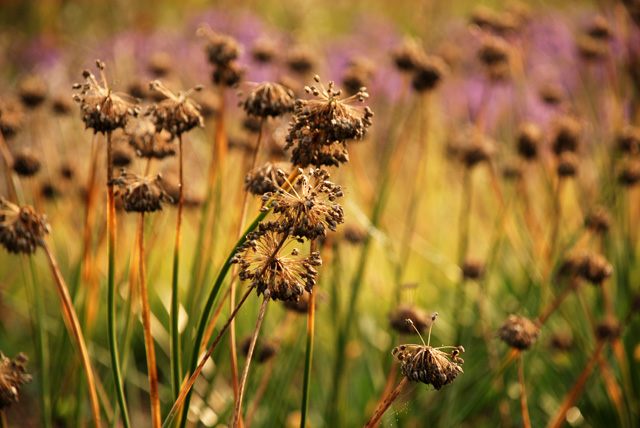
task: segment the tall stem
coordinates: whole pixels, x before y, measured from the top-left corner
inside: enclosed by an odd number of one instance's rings
[[[161,424],[160,404],[158,390],[158,380],[156,360],[154,344],[151,330],[150,313],[146,280],[145,242],[145,233],[144,212],[140,212],[138,227],[139,267],[139,276],[140,296],[142,311],[142,317],[144,334],[148,376],[149,380],[152,421],[154,428],[159,428]]]
[[[520,387],[520,402],[522,414],[524,428],[531,428],[530,418],[528,410],[526,392],[524,375],[524,371],[523,354],[521,353],[519,358],[518,367],[518,375]]]
[[[404,388],[405,388],[408,382],[408,378],[404,375],[403,377],[389,394],[378,406],[370,420],[364,425],[364,428],[371,428],[375,427],[386,411]]]
[[[172,285],[172,291],[170,315],[170,356],[172,371],[172,388],[174,400],[178,396],[181,378],[181,358],[180,345],[179,322],[179,305],[180,307],[178,278],[179,274],[179,259],[181,242],[182,215],[184,202],[183,175],[183,148],[182,135],[178,134],[179,148],[179,181],[178,185],[179,191],[179,197],[177,211],[177,217],[173,264]]]
[[[306,426],[308,408],[311,370],[313,354],[315,319],[315,298],[316,294],[313,288],[309,293],[308,319],[305,363],[303,383],[301,414],[300,428],[305,428]],[[313,239],[311,243],[310,253],[317,251],[317,240]]]
[[[89,180],[87,186],[85,222],[83,232],[83,247],[82,274],[82,280],[88,286],[87,305],[85,317],[88,326],[90,326],[95,318],[96,310],[95,312],[99,291],[97,284],[93,281],[92,274],[91,240],[95,214],[94,205],[95,207],[95,188],[97,164],[98,155],[97,138],[95,133],[92,138],[91,149],[91,158],[89,168]]]
[[[84,368],[86,374],[95,427],[101,428],[100,415],[100,411],[93,371],[84,338],[76,312],[73,306],[72,300],[65,282],[61,273],[54,255],[46,241],[43,240],[41,244],[47,256],[58,294],[61,300],[63,312],[63,317],[67,325],[69,331],[77,343]]]
[[[258,316],[256,324],[251,340],[242,375],[240,381],[238,397],[235,408],[231,426],[233,428],[237,428],[241,413],[242,401],[246,384],[249,369],[261,325],[266,311],[267,305],[270,299],[269,292],[267,289],[264,293],[264,297]]]
[[[122,416],[123,423],[126,428],[130,428],[130,422],[124,392],[119,358],[118,354],[116,320],[116,308],[115,299],[116,295],[115,274],[116,219],[115,196],[112,181],[112,143],[111,132],[107,132],[107,184],[108,206],[107,215],[108,221],[107,225],[108,233],[108,326],[108,340],[111,363],[116,393]]]

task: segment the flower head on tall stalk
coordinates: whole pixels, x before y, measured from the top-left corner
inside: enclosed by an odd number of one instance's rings
[[[8,252],[30,254],[34,254],[38,246],[42,245],[45,235],[50,232],[50,228],[47,222],[46,215],[42,215],[38,213],[30,206],[24,206],[20,207],[0,197],[0,244],[6,248]]]
[[[156,127],[150,119],[140,119],[136,121],[134,126],[126,130],[126,134],[130,145],[136,152],[137,156],[144,158],[148,158],[163,159],[169,156],[174,156],[176,152],[174,141],[170,132],[164,129],[156,133]]]
[[[341,187],[329,181],[330,176],[327,170],[321,169],[310,169],[309,176],[301,173],[290,190],[286,191],[281,188],[276,193],[266,193],[263,197],[264,201],[272,199],[271,207],[281,230],[287,232],[294,237],[313,239],[326,236],[326,229],[336,232],[338,224],[344,223],[344,215],[343,208],[335,201],[343,195]]]
[[[251,116],[265,118],[269,116],[276,117],[293,111],[294,107],[294,95],[292,90],[277,83],[265,82],[258,85],[248,93],[246,97],[238,103]]]
[[[314,95],[317,99],[307,100],[297,99],[293,117],[286,140],[285,150],[295,146],[292,152],[292,164],[303,166],[311,165],[320,166],[324,165],[337,166],[348,161],[348,153],[346,149],[346,140],[361,140],[365,135],[372,122],[373,113],[368,106],[364,107],[353,105],[355,101],[363,102],[369,97],[366,88],[362,88],[359,92],[352,96],[341,100],[342,90],[334,90],[334,82],[330,81],[326,89],[321,83],[319,89],[315,86],[305,87],[305,91]],[[320,83],[320,78],[315,76],[316,82]]]
[[[105,63],[96,59],[96,65],[100,72],[101,78],[100,83],[89,70],[83,70],[82,75],[87,81],[83,84],[75,84],[72,88],[80,90],[80,93],[74,95],[73,99],[80,104],[83,122],[86,128],[92,128],[95,133],[103,133],[110,132],[118,128],[124,128],[128,120],[132,116],[137,116],[139,112],[139,107],[130,102],[126,101],[119,95],[113,92],[111,86],[108,85],[105,73]]]
[[[165,87],[159,80],[150,82],[150,89],[159,92],[167,98],[159,103],[153,105],[148,109],[147,114],[151,115],[151,119],[156,127],[156,131],[159,132],[164,129],[171,133],[172,137],[178,135],[178,136],[198,126],[203,128],[204,124],[199,105],[188,97],[192,92],[203,90],[201,85],[196,86],[184,92],[181,92],[176,95]]]
[[[126,212],[153,212],[158,210],[162,210],[162,202],[172,202],[172,199],[167,192],[163,188],[161,175],[143,177],[136,174],[123,168],[121,176],[113,180],[113,184],[117,185],[122,191],[123,206]]]
[[[26,373],[26,366],[28,362],[27,356],[23,353],[19,353],[14,360],[9,360],[0,350],[0,410],[4,410],[13,404],[18,402],[18,396],[23,384],[28,383],[32,381],[32,376]]]
[[[510,315],[506,321],[502,324],[497,333],[501,340],[503,341],[513,348],[521,350],[528,350],[533,346],[540,333],[540,326],[536,321],[532,321],[527,318],[515,315]]]
[[[239,247],[231,262],[240,265],[239,278],[244,281],[250,281],[250,287],[255,287],[258,295],[263,294],[268,290],[271,299],[285,301],[298,300],[305,290],[310,291],[315,287],[317,272],[316,267],[321,265],[322,261],[318,252],[314,252],[308,255],[301,256],[299,250],[295,248],[285,255],[285,248],[295,239],[280,232],[278,223],[268,222],[270,223],[261,223],[257,230],[247,235],[247,241]]]

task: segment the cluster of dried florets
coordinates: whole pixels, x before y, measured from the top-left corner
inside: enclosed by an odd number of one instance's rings
[[[318,252],[314,252],[308,255],[300,256],[299,250],[295,248],[285,255],[285,250],[294,239],[287,234],[279,232],[277,223],[261,223],[257,230],[247,235],[247,241],[239,247],[231,262],[240,265],[239,279],[250,281],[250,286],[255,287],[258,294],[264,294],[275,300],[290,301],[298,300],[305,290],[311,292],[316,282],[317,271],[316,267],[321,265],[322,261]]]
[[[344,223],[344,215],[343,208],[335,200],[343,195],[341,187],[329,181],[330,176],[327,170],[319,169],[310,169],[309,176],[301,173],[290,190],[287,191],[281,188],[274,193],[266,193],[263,197],[264,201],[272,200],[273,213],[277,215],[277,221],[282,231],[286,231],[293,236],[312,240],[326,235],[327,229],[335,232],[338,224]],[[278,173],[283,176],[282,172]]]
[[[531,348],[540,334],[540,327],[538,323],[517,315],[510,315],[506,321],[501,326],[498,331],[498,337],[512,347],[521,350],[526,350]]]
[[[334,90],[334,83],[330,81],[326,90],[322,84],[319,89],[314,86],[306,87],[304,91],[320,98],[311,100],[297,100],[293,119],[287,136],[285,150],[296,145],[292,152],[292,163],[302,166],[312,165],[319,166],[323,165],[336,166],[349,160],[346,150],[346,140],[359,140],[364,137],[368,128],[372,123],[373,112],[367,107],[357,106],[350,104],[355,101],[363,102],[368,96],[366,88],[362,88],[357,94],[340,101],[341,90]],[[320,82],[319,76],[315,76],[316,82]]]
[[[246,174],[245,179],[245,189],[255,195],[263,195],[270,192],[276,192],[285,183],[287,174],[285,164],[275,164],[271,162],[268,162],[263,165],[258,167]]]
[[[240,56],[242,49],[238,42],[230,36],[219,34],[206,27],[202,27],[197,32],[207,38],[207,42],[205,48],[209,63],[214,66],[213,77],[214,83],[227,86],[234,86],[240,81],[244,73],[244,69],[237,65],[235,60]]]
[[[280,116],[286,113],[292,112],[294,108],[294,95],[292,90],[278,83],[264,82],[249,92],[246,98],[239,103],[249,115],[257,117],[265,118],[269,116],[274,117]]]
[[[162,185],[162,179],[161,175],[146,177],[142,177],[130,171],[123,169],[121,176],[113,180],[112,184],[118,185],[120,189],[125,189],[122,193],[123,206],[126,212],[153,212],[158,210],[162,210],[162,202],[172,202],[172,199],[164,189]]]
[[[26,366],[28,362],[27,356],[23,353],[19,353],[14,360],[10,360],[0,351],[0,411],[9,407],[14,403],[18,402],[18,396],[23,384],[28,383],[32,381],[32,376],[26,373]]]
[[[44,238],[50,229],[45,216],[37,213],[31,206],[24,206],[20,207],[0,197],[0,244],[6,248],[8,252],[30,254],[34,253],[39,245],[42,245]]]
[[[201,114],[199,105],[194,101],[188,97],[192,92],[202,90],[202,86],[197,86],[185,92],[180,92],[177,96],[165,87],[161,82],[157,80],[150,82],[150,89],[157,91],[167,98],[149,107],[147,112],[156,128],[156,132],[160,132],[163,129],[169,132],[172,137],[179,136],[197,126],[204,127],[204,121]]]
[[[156,127],[152,121],[148,119],[141,119],[136,121],[135,126],[125,131],[130,145],[136,152],[139,157],[146,158],[164,159],[166,157],[176,155],[176,149],[171,133],[164,129],[156,133]]]
[[[84,84],[75,84],[73,89],[79,89],[81,92],[73,97],[76,102],[80,103],[82,116],[86,128],[92,128],[95,133],[102,132],[100,133],[110,132],[118,128],[124,128],[129,117],[137,116],[139,112],[139,108],[132,103],[125,100],[113,92],[109,86],[104,72],[105,66],[104,62],[96,59],[96,64],[101,73],[102,84],[99,83],[94,75],[88,70],[84,70],[82,74],[86,81]]]

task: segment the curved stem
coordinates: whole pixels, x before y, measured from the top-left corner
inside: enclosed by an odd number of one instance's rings
[[[130,428],[130,422],[124,392],[119,358],[118,354],[116,320],[116,311],[115,298],[116,294],[115,277],[115,256],[116,234],[116,223],[115,196],[112,182],[112,149],[111,132],[107,132],[107,183],[108,205],[107,215],[108,221],[107,225],[108,233],[108,326],[108,341],[112,370],[118,403],[120,407],[123,421],[125,428]]]
[[[182,215],[184,202],[183,161],[183,149],[182,134],[178,135],[179,147],[179,194],[174,252],[172,282],[172,291],[170,315],[170,356],[172,371],[172,388],[174,399],[178,396],[180,386],[181,374],[181,359],[180,344],[179,321],[179,308],[180,304],[179,297],[179,286],[178,281],[181,240]]]
[[[93,371],[82,331],[68,289],[60,271],[54,255],[46,241],[42,241],[42,246],[47,256],[49,263],[55,282],[57,291],[61,300],[63,312],[63,317],[67,324],[68,330],[77,343],[84,368],[86,374],[95,427],[100,428],[100,411]]]
[[[259,312],[257,321],[251,340],[245,364],[241,378],[239,388],[238,397],[235,408],[231,426],[233,428],[237,428],[241,413],[242,403],[245,388],[249,370],[259,331],[266,312],[267,305],[270,299],[268,291],[265,291],[263,301]]]
[[[404,375],[403,377],[385,399],[379,404],[371,418],[364,426],[364,428],[371,428],[375,427],[386,411],[404,388],[405,388],[408,382],[408,378]]]
[[[148,298],[148,293],[146,281],[145,250],[144,212],[140,212],[138,230],[139,262],[139,277],[140,295],[145,345],[150,392],[151,409],[153,428],[159,428],[161,425],[160,403],[158,392],[158,378],[154,344],[151,330],[150,313]]]

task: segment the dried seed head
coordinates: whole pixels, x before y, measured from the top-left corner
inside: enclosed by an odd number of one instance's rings
[[[295,182],[293,188],[287,191],[281,189],[271,195],[267,193],[263,198],[272,198],[272,211],[281,230],[286,231],[293,236],[306,238],[310,240],[325,236],[327,229],[336,232],[338,224],[344,223],[344,212],[342,206],[336,202],[337,198],[342,197],[343,193],[341,187],[329,181],[330,175],[325,169],[311,169],[309,175],[301,174]]]
[[[565,98],[565,92],[563,88],[559,85],[555,83],[551,82],[547,82],[539,88],[538,93],[540,97],[543,102],[550,106],[556,106],[560,104]]]
[[[31,206],[24,206],[20,207],[0,197],[0,244],[6,248],[8,252],[30,254],[35,253],[38,245],[43,245],[45,234],[49,233],[50,229],[45,216],[37,213]]]
[[[259,364],[265,363],[274,357],[277,352],[277,348],[275,344],[269,342],[264,340],[258,340],[255,347],[254,354],[256,359]],[[239,347],[243,355],[247,356],[250,347],[251,337],[247,337],[240,342]]]
[[[66,115],[70,113],[72,109],[73,104],[72,103],[72,99],[69,95],[65,94],[58,94],[53,97],[51,103],[51,107],[54,113],[58,115]]]
[[[25,122],[25,116],[24,109],[21,103],[15,99],[11,98],[10,99],[3,101],[0,107],[0,130],[5,139],[10,139],[16,135],[24,126]]]
[[[158,51],[151,54],[148,60],[147,67],[149,71],[154,77],[159,78],[164,77],[171,72],[173,61],[172,57],[166,52]]]
[[[157,80],[150,82],[150,88],[164,95],[167,98],[151,106],[146,113],[151,116],[151,120],[154,124],[156,128],[156,132],[160,132],[163,129],[167,130],[172,136],[179,136],[197,126],[204,127],[204,122],[199,110],[199,105],[194,101],[188,97],[192,92],[201,90],[201,86],[197,86],[185,92],[181,92],[176,95],[167,89],[161,82]]]
[[[342,82],[348,95],[353,95],[360,91],[360,88],[369,86],[375,69],[374,63],[365,58],[360,57],[351,61],[342,78]]]
[[[591,36],[587,34],[582,34],[576,41],[576,47],[581,58],[586,62],[593,62],[601,60],[605,58],[609,50],[608,41]]]
[[[472,259],[466,259],[463,264],[461,268],[463,276],[463,278],[476,280],[482,278],[483,274],[484,276],[485,265],[483,261]]]
[[[285,301],[298,300],[305,290],[310,292],[315,285],[317,273],[316,267],[321,265],[322,261],[318,252],[314,252],[308,255],[302,256],[295,251],[286,251],[288,244],[293,243],[295,239],[278,231],[278,225],[273,223],[261,223],[257,230],[247,235],[247,241],[239,247],[231,262],[240,265],[239,278],[244,281],[250,281],[250,286],[255,287],[258,295],[268,293],[271,299]]]
[[[40,185],[40,191],[43,197],[44,197],[49,200],[52,200],[60,196],[61,193],[59,189],[52,183],[48,181],[44,182]]]
[[[586,280],[587,280],[596,285],[601,285],[603,281],[612,275],[613,271],[613,267],[604,256],[594,253],[586,253],[583,254],[577,267],[576,273]]]
[[[538,150],[543,136],[542,131],[538,125],[532,122],[524,122],[519,125],[516,138],[517,140],[517,150],[519,155],[526,160],[531,161],[536,159],[538,155]]]
[[[256,168],[245,175],[245,189],[253,194],[262,196],[266,193],[275,192],[285,183],[290,167],[288,164],[281,163],[275,164],[271,162],[267,162],[261,166]],[[285,173],[280,173],[281,171]]]
[[[497,81],[505,79],[509,74],[509,66],[510,48],[508,43],[502,38],[494,36],[485,36],[482,41],[478,53],[478,57],[483,65],[484,65],[488,76],[492,80]]]
[[[606,208],[601,206],[595,208],[591,214],[587,217],[585,221],[585,225],[591,230],[596,233],[604,234],[608,231],[611,225],[612,221],[611,215]]]
[[[280,116],[293,111],[295,102],[293,91],[277,83],[264,82],[256,87],[248,93],[245,99],[239,103],[249,115],[262,118]]]
[[[43,103],[47,95],[47,86],[40,76],[36,75],[30,75],[21,79],[18,83],[17,93],[24,105],[29,109],[35,108]]]
[[[568,332],[558,332],[551,337],[550,343],[550,347],[555,350],[560,351],[566,351],[570,350],[573,346],[573,339],[572,335]]]
[[[144,158],[151,158],[162,159],[169,156],[174,156],[176,152],[174,141],[171,134],[163,128],[160,132],[156,132],[156,125],[149,119],[140,119],[135,121],[135,126],[130,127],[126,130],[129,144],[135,151],[138,156]]]
[[[531,348],[540,334],[540,328],[538,323],[517,315],[510,315],[506,321],[501,326],[498,331],[498,337],[512,347],[521,350],[527,350]]]
[[[118,128],[124,128],[129,118],[133,116],[137,116],[140,108],[131,103],[126,101],[117,94],[113,93],[107,82],[104,70],[106,65],[98,59],[96,63],[101,75],[101,83],[99,83],[94,75],[88,70],[83,71],[83,76],[87,81],[83,84],[78,84],[74,85],[74,89],[79,89],[80,93],[74,95],[74,100],[80,104],[82,118],[86,128],[92,128],[95,133],[101,132],[102,133],[110,132]]]
[[[430,91],[436,87],[444,76],[448,73],[448,67],[444,60],[437,56],[428,56],[424,55],[418,62],[414,64],[413,70],[412,87],[418,92]]]
[[[425,55],[425,53],[418,40],[410,38],[404,38],[400,44],[391,51],[391,56],[397,68],[402,72],[408,72],[413,70],[419,62]]]
[[[289,69],[294,72],[300,74],[305,74],[311,72],[315,65],[314,55],[308,47],[302,46],[294,46],[287,53],[286,63]]]
[[[349,160],[346,148],[346,140],[362,140],[372,123],[373,112],[367,107],[355,106],[351,104],[356,101],[363,102],[367,97],[366,88],[362,88],[357,94],[342,100],[340,98],[341,90],[334,90],[334,82],[329,82],[326,90],[322,84],[318,89],[315,85],[304,89],[318,98],[310,100],[297,100],[293,117],[286,140],[285,150],[296,145],[292,152],[292,163],[297,165],[306,166],[311,165],[320,166],[325,165],[336,166]],[[316,75],[316,82],[320,81]]]
[[[209,63],[215,66],[222,67],[226,66],[228,63],[238,58],[242,52],[242,48],[235,39],[230,36],[217,33],[206,27],[202,27],[198,29],[198,34],[204,36],[207,40],[205,47],[205,50]]]
[[[636,185],[640,179],[640,162],[634,161],[625,160],[622,164],[618,177],[619,182],[624,186],[628,187],[632,187]]]
[[[409,305],[402,305],[395,308],[389,315],[390,327],[397,332],[407,334],[412,334],[416,332],[423,333],[431,324],[431,316],[421,308]],[[413,324],[407,323],[407,319],[411,320]]]
[[[592,19],[586,29],[586,33],[590,36],[595,39],[606,41],[610,40],[612,37],[612,31],[608,21],[603,15],[597,14]]]
[[[230,62],[226,64],[215,68],[212,74],[212,80],[216,85],[220,85],[229,87],[233,87],[237,85],[242,79],[246,71],[245,68],[239,65],[235,62]]]
[[[172,199],[164,189],[162,183],[162,177],[158,174],[157,176],[141,177],[134,173],[123,168],[121,176],[113,180],[112,184],[116,185],[121,189],[116,194],[121,195],[123,203],[123,208],[128,212],[153,212],[158,210],[162,210],[162,202],[172,202]]]
[[[294,301],[284,301],[283,304],[287,309],[293,311],[297,313],[304,313],[304,314],[308,313],[310,302],[310,293],[304,291],[297,301],[293,300]],[[317,306],[317,300],[316,303]]]
[[[28,361],[27,355],[20,353],[13,360],[9,360],[0,350],[0,411],[3,411],[14,403],[18,402],[19,393],[23,384],[32,382],[32,376],[26,373],[26,368]]]
[[[495,143],[489,138],[483,135],[478,134],[473,129],[468,129],[466,134],[467,138],[463,140],[461,145],[457,147],[458,154],[466,167],[470,169],[482,162],[488,162],[495,153]]]
[[[622,153],[630,155],[634,155],[640,153],[640,128],[631,125],[627,125],[620,130],[617,134],[615,138],[617,147]]]
[[[275,42],[268,38],[258,38],[253,44],[250,51],[252,58],[256,61],[260,63],[269,63],[273,61],[277,57],[278,53],[278,48]]]
[[[575,153],[571,152],[562,152],[559,157],[557,167],[557,172],[560,177],[571,177],[575,176],[578,170],[579,164],[579,158]]]
[[[343,227],[344,238],[347,242],[351,244],[356,245],[363,243],[366,238],[368,234],[367,230],[354,224],[348,224]]]
[[[582,128],[579,122],[572,116],[562,116],[555,121],[552,137],[552,148],[555,154],[558,155],[565,151],[576,152],[580,144],[581,134]]]
[[[622,333],[623,328],[620,324],[616,319],[611,317],[608,317],[596,325],[596,335],[600,340],[611,341],[620,337]]]
[[[39,171],[41,167],[41,163],[40,158],[36,151],[28,147],[21,148],[15,155],[14,158],[13,168],[16,173],[22,176],[29,177],[35,175]]]

